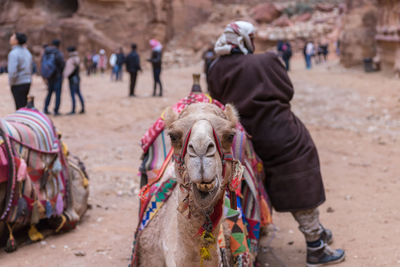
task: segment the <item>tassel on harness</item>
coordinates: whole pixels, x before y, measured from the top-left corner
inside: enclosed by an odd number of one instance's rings
[[[9,253],[12,252],[16,251],[17,248],[14,236],[13,235],[13,226],[12,228],[8,222],[6,224],[8,228],[9,232],[9,239],[7,241],[6,246],[4,250]]]

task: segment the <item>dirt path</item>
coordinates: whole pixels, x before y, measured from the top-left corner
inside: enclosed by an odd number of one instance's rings
[[[397,246],[400,235],[398,204],[400,199],[400,145],[398,140],[400,131],[400,92],[397,80],[376,74],[367,75],[357,70],[345,71],[334,64],[321,66],[310,71],[303,70],[303,63],[297,60],[290,75],[296,89],[293,108],[298,116],[304,121],[310,130],[319,150],[328,201],[320,208],[322,223],[334,231],[335,247],[346,248],[347,260],[342,266],[394,266],[400,264],[400,251]],[[200,64],[190,68],[165,70],[163,74],[166,98],[151,98],[152,84],[150,71],[145,71],[139,78],[137,89],[138,98],[128,98],[128,78],[126,74],[123,82],[111,83],[108,75],[88,78],[83,77],[82,87],[87,103],[87,114],[83,115],[53,117],[54,122],[72,152],[83,159],[90,175],[91,203],[92,207],[76,230],[66,234],[50,237],[42,242],[23,247],[13,254],[0,253],[0,266],[128,266],[134,230],[137,222],[137,203],[138,181],[137,172],[141,151],[138,142],[145,131],[166,107],[186,95],[191,86],[191,73],[202,69]],[[305,252],[304,242],[291,215],[274,213],[274,219],[278,230],[272,243],[275,253],[289,266],[304,266]],[[12,112],[14,106],[5,75],[0,77],[0,117]],[[40,79],[35,79],[32,92],[36,97],[36,106],[41,109],[46,90]],[[65,83],[61,111],[67,113],[70,107],[69,93]],[[76,252],[82,252],[86,256],[76,256]]]

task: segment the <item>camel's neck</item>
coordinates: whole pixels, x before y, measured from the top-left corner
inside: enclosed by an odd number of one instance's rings
[[[205,213],[201,211],[194,208],[194,203],[189,199],[190,212],[190,216],[188,216],[188,211],[183,213],[179,213],[177,217],[177,226],[178,240],[180,240],[182,247],[186,252],[189,257],[190,254],[194,261],[200,260],[200,248],[205,245],[202,241],[201,235],[204,224],[207,222],[207,217]],[[222,204],[223,198],[214,208],[214,212],[209,215],[211,218],[213,226],[212,235],[217,239],[221,221],[223,209]],[[213,243],[212,249],[210,246],[210,252],[212,256],[213,260],[218,260],[217,246]],[[179,204],[186,197],[185,193],[179,191]],[[220,211],[220,214],[215,213]],[[220,209],[217,211],[215,210]]]

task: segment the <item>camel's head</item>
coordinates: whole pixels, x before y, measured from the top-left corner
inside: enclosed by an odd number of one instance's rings
[[[207,209],[214,206],[223,195],[226,187],[225,187],[231,177],[232,167],[230,162],[223,160],[226,155],[231,153],[231,147],[235,131],[235,127],[238,120],[237,113],[233,106],[228,104],[224,111],[212,104],[199,103],[190,105],[186,108],[178,115],[171,109],[167,110],[165,116],[166,124],[173,148],[176,161],[175,168],[175,172],[179,182],[186,186],[193,198],[194,205],[202,209]]]

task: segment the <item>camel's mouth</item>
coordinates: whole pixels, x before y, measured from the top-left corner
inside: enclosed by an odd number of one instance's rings
[[[196,183],[196,186],[199,191],[203,193],[207,193],[211,191],[215,188],[216,182],[216,180],[213,181],[209,183]]]
[[[215,197],[219,187],[219,183],[218,179],[214,179],[212,182],[208,183],[197,183],[193,184],[194,199],[197,204],[202,207],[204,207],[208,206],[212,204],[212,201]]]

